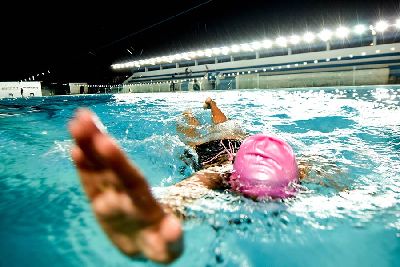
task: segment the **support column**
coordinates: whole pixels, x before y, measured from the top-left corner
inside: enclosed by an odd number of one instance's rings
[[[331,45],[329,41],[327,42],[326,43],[326,51],[330,51],[331,49]]]

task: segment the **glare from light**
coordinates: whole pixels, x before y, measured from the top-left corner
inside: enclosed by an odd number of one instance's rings
[[[336,30],[336,35],[338,38],[343,39],[347,37],[348,37],[348,36],[350,32],[350,31],[347,27],[341,26]]]
[[[322,30],[318,35],[318,36],[322,41],[326,42],[330,40],[332,36],[332,32],[330,30],[326,29]]]
[[[251,51],[253,50],[249,44],[247,43],[243,43],[245,44],[240,44],[240,49],[243,51],[248,51],[246,52]]]
[[[221,49],[219,48],[212,48],[212,51],[213,55],[220,55],[221,53]]]
[[[230,51],[230,48],[225,46],[220,48],[220,52],[224,55],[228,55]]]
[[[188,52],[183,53],[181,54],[183,59],[188,60],[190,60],[191,59]]]
[[[287,39],[284,37],[278,37],[275,41],[278,46],[285,47],[287,46]]]
[[[205,51],[205,55],[209,57],[211,57],[213,52],[212,49],[206,49]]]
[[[194,51],[188,53],[188,54],[190,58],[196,58],[197,55],[196,52],[192,52]]]
[[[231,47],[231,51],[235,53],[236,53],[240,51],[240,46],[238,45],[232,45]]]
[[[354,31],[355,33],[360,35],[364,33],[367,29],[367,27],[366,26],[362,24],[359,24],[354,27]]]
[[[294,45],[298,44],[301,40],[299,36],[297,35],[292,35],[289,39],[290,43]]]
[[[396,22],[395,26],[398,28],[400,28],[400,19],[397,19]]]
[[[382,20],[378,22],[377,23],[375,26],[375,30],[378,32],[382,33],[388,29],[389,25],[386,21]]]
[[[262,45],[261,44],[260,42],[252,42],[251,45],[252,49],[256,50],[260,49]]]
[[[267,49],[272,47],[273,43],[271,40],[265,39],[267,40],[263,40],[262,45],[264,48],[268,48]]]
[[[315,39],[315,35],[311,32],[306,32],[303,36],[303,40],[308,43],[312,43]]]
[[[196,50],[196,55],[199,57],[203,57],[205,53],[203,50],[198,50],[197,52]]]

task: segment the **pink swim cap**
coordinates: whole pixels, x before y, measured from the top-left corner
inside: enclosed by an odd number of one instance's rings
[[[233,189],[249,197],[263,198],[267,197],[278,198],[283,198],[293,196],[295,192],[294,188],[290,188],[290,183],[298,181],[298,169],[294,153],[291,147],[284,141],[276,137],[268,136],[264,134],[256,134],[245,139],[238,150],[233,166],[233,171],[229,182]]]

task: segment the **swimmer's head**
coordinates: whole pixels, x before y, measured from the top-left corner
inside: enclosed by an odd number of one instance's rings
[[[268,136],[264,134],[256,134],[245,139],[237,152],[233,166],[233,172],[230,179],[230,183],[233,189],[241,193],[246,196],[259,199],[270,197],[275,198],[283,198],[293,196],[296,191],[290,185],[298,180],[298,169],[296,160],[292,148],[284,141],[276,137]]]

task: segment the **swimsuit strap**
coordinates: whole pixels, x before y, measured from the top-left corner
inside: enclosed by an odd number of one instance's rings
[[[232,145],[230,140],[226,140],[228,141],[229,149],[225,146],[224,142],[222,141],[225,141],[221,139],[220,142],[221,145],[224,149],[220,152],[210,159],[206,161],[203,162],[203,164],[206,164],[211,162],[217,158],[221,155],[225,153],[229,154],[228,155],[228,160],[232,162],[234,159],[236,153],[234,153],[234,148]]]

